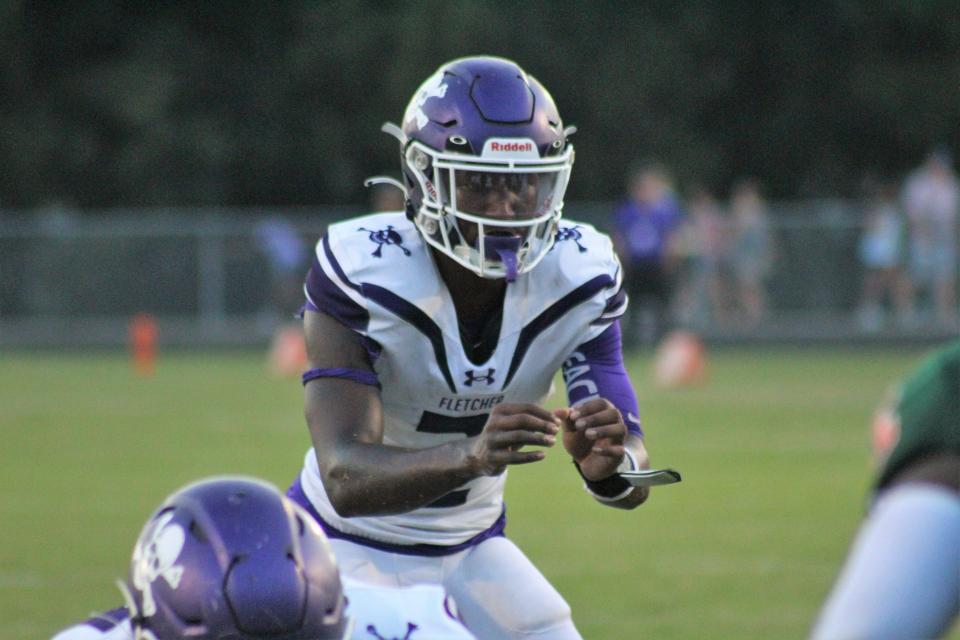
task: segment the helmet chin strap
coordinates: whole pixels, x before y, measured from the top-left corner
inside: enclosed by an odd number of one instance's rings
[[[518,274],[518,259],[517,255],[522,243],[522,238],[511,235],[509,236],[484,236],[484,251],[486,255],[496,254],[506,269],[506,274],[505,278],[508,283],[514,282]]]

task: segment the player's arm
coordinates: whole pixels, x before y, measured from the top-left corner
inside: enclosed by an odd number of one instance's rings
[[[578,347],[564,365],[563,371],[570,408],[559,409],[554,413],[562,419],[564,447],[573,459],[589,491],[601,504],[630,510],[643,503],[649,495],[649,487],[630,487],[617,475],[619,471],[648,469],[650,465],[638,416],[638,402],[623,362],[619,324],[615,320],[600,336]]]
[[[305,384],[305,414],[324,485],[332,505],[344,517],[400,513],[424,506],[479,476],[500,474],[508,465],[534,462],[543,459],[544,451],[521,451],[524,445],[552,446],[560,423],[551,413],[535,405],[503,403],[494,408],[482,432],[474,437],[430,448],[414,450],[385,445],[383,441],[383,407],[370,356],[358,334],[325,313],[307,310],[303,316],[310,371],[338,371],[336,376],[318,376]]]

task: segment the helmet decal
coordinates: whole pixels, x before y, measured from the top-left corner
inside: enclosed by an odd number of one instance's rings
[[[178,524],[169,524],[173,517],[172,511],[161,515],[155,523],[151,532],[135,547],[132,566],[132,578],[134,586],[143,593],[142,615],[148,617],[156,614],[156,605],[152,591],[152,584],[161,577],[174,589],[178,589],[184,568],[175,564],[183,548],[186,537],[183,529]]]
[[[427,123],[429,119],[423,109],[423,107],[427,100],[433,98],[444,98],[448,87],[444,81],[444,75],[442,71],[435,74],[423,84],[419,90],[417,95],[408,108],[405,118],[405,123],[414,120],[418,129],[422,129]]]

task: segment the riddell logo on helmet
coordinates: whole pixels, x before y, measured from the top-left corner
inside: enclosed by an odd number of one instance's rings
[[[527,138],[491,138],[486,141],[483,151],[484,156],[510,157],[514,158],[533,159],[539,159],[538,149],[533,141]]]
[[[518,151],[529,151],[533,149],[532,143],[528,142],[513,142],[503,143],[493,141],[495,142],[491,142],[491,151],[499,152]]]

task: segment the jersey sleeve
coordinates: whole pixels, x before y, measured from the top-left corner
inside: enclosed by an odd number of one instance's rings
[[[118,607],[118,608],[93,616],[84,622],[67,628],[54,635],[52,640],[133,640],[133,634],[129,619],[129,614],[126,607]]]
[[[573,292],[566,297],[576,299],[589,310],[586,315],[579,316],[586,323],[577,329],[580,343],[586,343],[602,334],[608,327],[625,313],[628,303],[628,298],[623,285],[623,271],[618,257],[609,236],[596,230],[592,225],[568,220],[562,223],[556,237],[553,259],[546,270],[555,269],[557,274],[546,286],[553,286],[553,281],[562,282]]]
[[[580,345],[564,363],[562,370],[567,392],[569,406],[575,406],[594,398],[601,397],[610,401],[621,413],[630,433],[643,438],[643,430],[640,422],[637,398],[623,361],[621,332],[618,320],[613,320],[600,335]]]
[[[621,266],[616,254],[611,254],[612,262],[610,266],[612,285],[606,289],[605,305],[601,314],[594,322],[594,324],[606,327],[625,314],[628,303],[628,297],[623,286],[623,278]]]
[[[305,281],[304,288],[306,299],[305,309],[326,313],[344,325],[362,334],[366,334],[370,316],[360,286],[349,277],[348,272],[344,267],[345,258],[337,250],[339,246],[335,237],[331,239],[332,229],[320,239],[316,247],[312,264]]]

